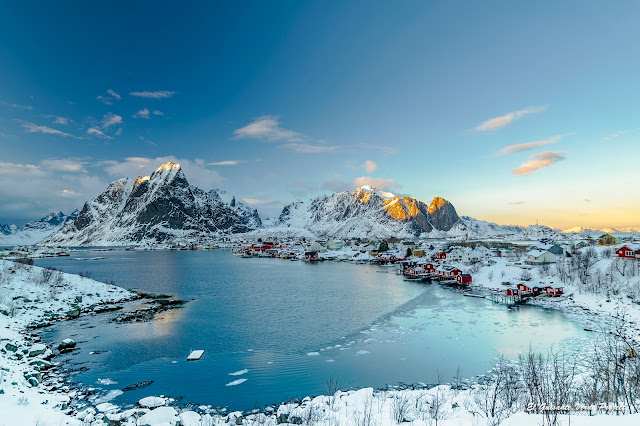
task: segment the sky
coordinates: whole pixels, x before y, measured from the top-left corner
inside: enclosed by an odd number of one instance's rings
[[[149,174],[164,161],[179,161],[189,182],[204,189],[222,188],[259,209],[262,216],[277,215],[285,203],[367,185],[426,201],[438,195],[452,202],[459,214],[504,224],[543,224],[557,228],[584,227],[640,228],[640,33],[638,1],[403,1],[238,1],[228,2],[30,2],[0,3],[0,223],[23,223],[54,211],[70,212],[101,193],[112,180]]]

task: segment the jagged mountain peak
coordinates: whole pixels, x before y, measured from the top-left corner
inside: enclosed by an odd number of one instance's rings
[[[229,203],[222,200],[217,191],[206,192],[189,184],[179,164],[166,161],[149,176],[139,177],[133,182],[126,178],[111,183],[106,190],[92,201],[87,202],[78,216],[73,222],[45,240],[44,244],[75,245],[125,245],[146,242],[180,242],[197,241],[231,233],[246,232],[262,225],[257,211],[241,203]]]

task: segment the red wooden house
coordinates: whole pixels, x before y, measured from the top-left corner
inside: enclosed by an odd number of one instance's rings
[[[547,286],[546,288],[545,286],[545,291],[548,296],[552,296],[555,297],[559,296],[563,294],[563,287],[559,287],[555,288],[551,286]]]
[[[533,294],[533,290],[529,287],[523,283],[521,283],[517,285],[517,287],[519,294],[524,295],[528,295]]]
[[[506,295],[509,296],[515,296],[519,294],[519,290],[517,289],[513,289],[511,288],[506,290]]]
[[[636,245],[627,244],[615,250],[615,253],[621,258],[640,258],[640,246]]]
[[[472,281],[472,276],[469,274],[461,274],[463,273],[456,275],[456,281],[460,284],[470,284]]]

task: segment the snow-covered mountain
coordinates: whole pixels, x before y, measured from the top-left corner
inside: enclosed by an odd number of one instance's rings
[[[537,240],[543,238],[558,238],[558,232],[546,226],[532,225],[527,227],[496,224],[475,219],[467,216],[459,217],[453,205],[449,201],[437,196],[428,204],[410,197],[402,197],[365,186],[355,190],[320,196],[307,202],[297,201],[284,207],[279,217],[273,221],[268,221],[269,226],[255,232],[268,237],[281,236],[357,238],[387,238],[391,237],[408,238],[459,238],[466,239],[489,238],[508,238],[522,240]]]
[[[73,221],[78,213],[78,209],[69,215],[65,215],[63,212],[51,213],[40,219],[27,223],[22,229],[15,225],[0,225],[0,246],[31,245],[37,243],[43,239],[56,232],[70,222]]]
[[[463,216],[450,230],[440,236],[445,237],[456,237],[466,239],[493,238],[507,238],[517,240],[539,240],[544,238],[555,239],[561,237],[558,231],[546,226],[540,225],[530,225],[526,227],[514,225],[499,225],[495,223],[480,220],[467,216]],[[432,237],[436,235],[429,235]]]
[[[429,205],[409,197],[401,197],[366,186],[354,190],[320,196],[307,202],[297,201],[286,206],[274,224],[273,230],[291,233],[299,229],[302,236],[307,231],[317,236],[347,238],[358,237],[362,238],[373,237],[381,238],[396,237],[414,237],[434,231],[448,231],[460,220],[452,204],[440,197],[435,197]]]
[[[189,184],[180,166],[172,161],[163,164],[149,176],[139,177],[134,181],[124,178],[111,183],[105,191],[92,201],[86,203],[73,221],[41,243],[48,245],[89,246],[123,245],[158,242],[189,242],[234,233],[246,232],[262,225],[256,210],[236,201],[223,191],[215,190],[206,192]]]

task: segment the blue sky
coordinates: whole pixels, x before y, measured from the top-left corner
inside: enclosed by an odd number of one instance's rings
[[[437,194],[452,201],[460,214],[506,223],[526,225],[538,221],[553,226],[640,227],[637,160],[640,153],[640,31],[638,2],[567,1],[563,2],[451,1],[353,2],[193,2],[4,2],[0,8],[0,223],[21,223],[55,210],[71,211],[102,191],[110,180],[148,173],[168,158],[180,161],[190,182],[206,189],[221,187],[254,204],[265,215],[276,214],[285,202],[368,183],[427,201]]]

